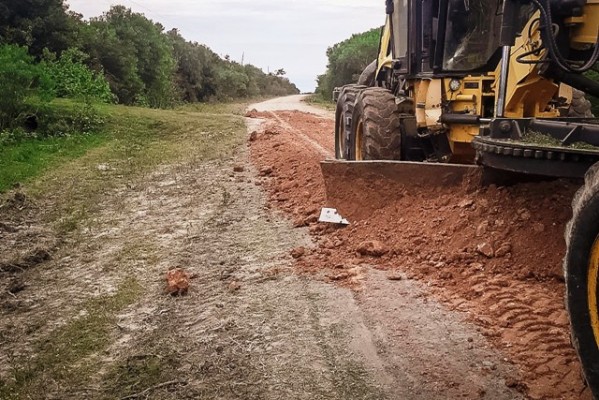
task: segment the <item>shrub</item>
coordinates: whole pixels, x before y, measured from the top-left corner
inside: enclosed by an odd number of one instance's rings
[[[108,83],[102,73],[95,73],[88,68],[84,63],[88,57],[86,54],[76,49],[69,49],[63,53],[57,61],[53,53],[45,52],[45,61],[41,64],[47,77],[53,82],[53,88],[57,97],[81,98],[87,101],[93,100],[108,103],[114,102],[115,98],[111,91]]]
[[[34,89],[36,81],[46,80],[40,75],[40,71],[34,60],[28,53],[27,48],[13,45],[2,45],[0,48],[0,129],[5,129],[16,126],[21,122],[23,113],[26,107],[25,100],[36,91]]]

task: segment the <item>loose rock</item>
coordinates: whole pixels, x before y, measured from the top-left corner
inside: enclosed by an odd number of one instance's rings
[[[166,278],[167,282],[166,292],[173,296],[180,296],[188,294],[190,275],[181,268],[177,268],[167,272]]]
[[[495,252],[495,257],[503,257],[512,252],[512,248],[511,244],[507,243],[503,243]]]
[[[298,259],[304,256],[306,252],[306,251],[305,247],[299,247],[292,250],[291,251],[291,255],[294,259]]]
[[[486,242],[485,243],[479,244],[477,247],[477,251],[478,253],[483,255],[488,258],[492,258],[495,256],[495,252],[493,246]]]
[[[389,251],[387,247],[381,242],[376,240],[368,241],[363,242],[358,246],[357,251],[360,255],[367,256],[380,257],[384,255]]]

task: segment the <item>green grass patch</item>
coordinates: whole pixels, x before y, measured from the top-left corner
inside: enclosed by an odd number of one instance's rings
[[[323,108],[329,111],[335,111],[336,105],[332,100],[333,99],[327,99],[323,98],[323,96],[319,94],[313,94],[309,96],[304,100],[309,104],[318,107]]]
[[[245,140],[246,128],[242,116],[245,110],[245,104],[205,104],[191,105],[172,110],[162,110],[112,105],[97,105],[96,110],[102,120],[102,131],[95,134],[75,134],[65,137],[51,137],[43,139],[30,139],[0,146],[0,191],[9,189],[18,182],[25,183],[24,189],[27,195],[52,206],[45,208],[44,220],[54,223],[59,232],[66,233],[71,232],[82,226],[83,222],[100,209],[102,199],[111,189],[130,184],[141,179],[159,166],[169,164],[185,165],[230,157],[238,146]],[[54,112],[75,112],[80,105],[74,102],[62,100],[53,103]]]
[[[0,398],[5,399],[37,398],[47,384],[65,383],[72,387],[76,387],[80,382],[85,382],[94,371],[94,362],[88,358],[101,351],[111,342],[110,333],[116,322],[116,314],[122,311],[137,300],[141,294],[143,289],[135,279],[130,278],[123,281],[114,295],[95,298],[88,300],[80,310],[80,316],[70,321],[65,325],[57,329],[37,345],[35,358],[19,361],[13,371],[12,382],[0,382]]]
[[[42,131],[37,138],[27,137],[11,142],[0,143],[0,194],[19,184],[28,184],[47,174],[55,179],[58,173],[74,166],[71,161],[79,159],[95,149],[102,147],[102,149],[86,159],[89,163],[94,162],[101,164],[108,162],[129,163],[129,167],[119,171],[127,175],[143,165],[147,166],[156,165],[184,154],[184,149],[174,143],[166,145],[169,140],[185,139],[184,143],[197,152],[194,158],[219,157],[232,143],[228,140],[231,133],[238,135],[243,132],[244,126],[241,117],[245,108],[244,104],[232,103],[230,104],[205,104],[187,105],[175,110],[157,110],[144,108],[107,105],[96,105],[95,107],[104,125],[100,131],[95,133],[69,133],[68,135],[46,137]],[[58,115],[86,117],[80,115],[82,107],[79,103],[67,100],[56,100],[44,111],[44,115],[50,114],[51,119]],[[60,128],[60,122],[52,121],[51,128],[55,130]],[[81,163],[75,163],[77,167],[81,173]],[[220,143],[214,143],[220,139],[225,139]]]
[[[26,139],[14,144],[0,146],[0,192],[6,191],[18,183],[25,183],[38,176],[48,169],[57,164],[80,157],[90,149],[100,146],[108,140],[108,136],[104,134],[89,134],[87,135],[76,135],[64,137],[55,137],[40,139]]]

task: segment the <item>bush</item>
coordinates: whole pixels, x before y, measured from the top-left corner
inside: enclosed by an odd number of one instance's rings
[[[105,118],[101,116],[94,106],[90,103],[70,103],[66,105],[45,105],[37,108],[36,113],[31,115],[35,118],[37,127],[36,132],[36,137],[50,137],[69,136],[77,134],[92,134],[100,131],[105,122]]]
[[[22,121],[23,117],[22,115],[26,108],[25,102],[27,98],[36,92],[36,82],[38,83],[37,87],[42,86],[47,86],[47,81],[40,71],[39,67],[34,63],[34,59],[29,55],[26,47],[21,47],[13,45],[2,45],[0,48],[0,129],[4,130],[19,125]]]
[[[55,60],[55,55],[48,52],[45,53],[45,60],[42,64],[44,72],[53,84],[53,88],[57,97],[81,98],[87,101],[93,100],[108,103],[114,102],[115,98],[111,91],[107,81],[101,73],[95,73],[88,68],[84,63],[88,57],[85,53],[75,49],[69,49],[62,54],[58,60]]]

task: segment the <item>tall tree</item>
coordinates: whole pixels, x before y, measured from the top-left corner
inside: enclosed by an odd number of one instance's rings
[[[77,33],[81,24],[81,16],[68,11],[68,7],[63,0],[0,0],[0,44],[15,44],[28,47],[31,54],[38,58],[41,57],[45,48],[53,52],[60,53],[70,47],[78,45]]]
[[[86,34],[87,40],[85,50],[103,66],[113,89],[121,102],[127,104],[146,103],[153,107],[163,107],[171,103],[173,99],[173,76],[175,64],[171,42],[163,32],[164,28],[148,19],[143,14],[135,13],[123,6],[115,6],[98,18],[92,19]]]

